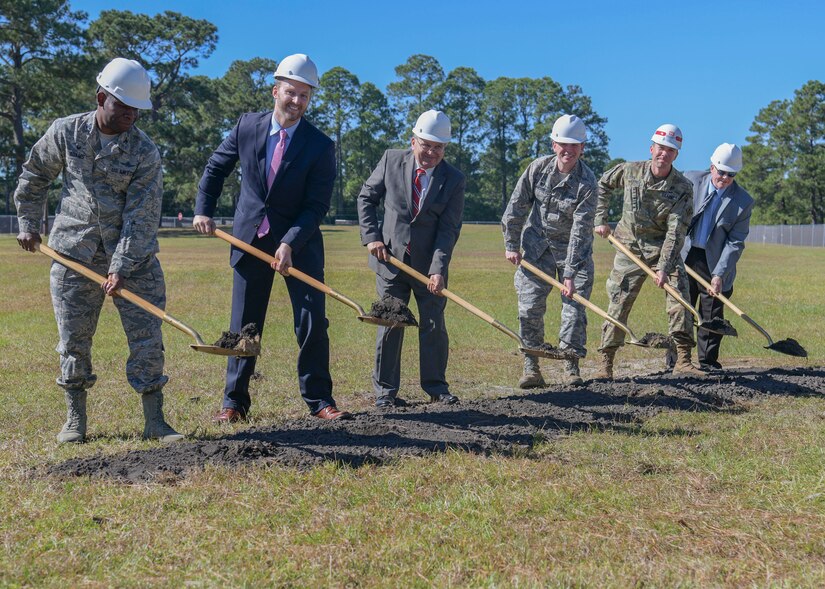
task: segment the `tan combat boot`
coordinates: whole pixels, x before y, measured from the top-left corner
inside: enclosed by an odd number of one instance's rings
[[[565,364],[563,372],[565,384],[574,385],[584,384],[580,374],[578,357],[573,359],[565,360]]]
[[[181,440],[185,437],[173,429],[165,420],[162,409],[163,405],[163,394],[160,390],[148,393],[141,394],[145,422],[145,426],[143,434],[143,439],[157,439],[163,442],[173,442]]]
[[[524,366],[523,375],[518,384],[519,388],[526,389],[544,387],[546,384],[540,371],[538,360],[531,356],[525,356],[524,361]]]
[[[704,377],[706,374],[694,366],[691,361],[691,346],[687,345],[676,345],[676,361],[671,374],[680,374],[685,376]]]
[[[57,437],[58,443],[81,443],[85,440],[87,425],[87,416],[86,409],[87,391],[81,389],[73,390],[65,390],[65,396],[67,407],[67,420]]]
[[[602,379],[613,380],[613,366],[617,348],[613,347],[614,348],[606,348],[600,352],[600,367],[598,372],[593,377],[597,379]]]

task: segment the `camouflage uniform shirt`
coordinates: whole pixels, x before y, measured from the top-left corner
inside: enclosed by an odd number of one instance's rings
[[[598,182],[599,196],[595,219],[595,226],[607,224],[608,193],[615,188],[623,188],[623,204],[622,215],[614,233],[616,238],[648,263],[659,261],[656,270],[664,270],[667,275],[677,270],[681,250],[693,209],[692,195],[693,189],[692,183],[673,167],[667,178],[655,178],[651,171],[651,160],[621,163],[606,172]]]
[[[21,232],[39,233],[43,207],[49,186],[63,172],[63,184],[56,216],[49,239],[50,247],[88,265],[101,244],[109,261],[108,272],[128,277],[132,271],[158,252],[157,232],[160,219],[162,195],[162,169],[159,151],[146,134],[134,126],[122,133],[101,149],[94,111],[56,120],[41,139],[33,147],[29,158],[24,165],[14,197],[17,208]]]
[[[566,177],[557,170],[557,156],[546,156],[533,161],[519,179],[502,218],[502,227],[507,251],[518,252],[520,247],[524,249],[524,257],[529,261],[538,260],[546,249],[550,249],[555,259],[565,263],[564,278],[572,278],[592,257],[593,230],[597,196],[595,175],[581,160]]]

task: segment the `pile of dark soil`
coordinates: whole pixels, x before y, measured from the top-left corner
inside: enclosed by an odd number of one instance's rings
[[[401,299],[385,294],[381,299],[372,303],[368,316],[374,317],[394,323],[405,324],[411,326],[418,326],[417,320],[412,312],[409,308]]]
[[[755,400],[778,395],[801,397],[825,394],[825,369],[783,369],[731,370],[702,378],[689,378],[660,374],[610,381],[590,381],[571,389],[556,385],[539,392],[514,394],[448,405],[411,401],[405,406],[386,411],[375,409],[355,414],[351,421],[324,421],[309,416],[272,425],[262,425],[216,439],[195,440],[126,453],[73,459],[46,467],[46,475],[61,477],[85,476],[112,479],[128,483],[151,482],[172,483],[211,464],[233,469],[250,466],[282,465],[306,469],[331,460],[354,468],[369,463],[382,463],[405,456],[421,456],[451,448],[484,455],[529,455],[535,442],[576,431],[611,430],[635,434],[646,420],[663,411],[711,411],[725,413],[743,412]],[[665,435],[691,436],[691,431],[676,427]]]
[[[653,348],[670,349],[674,347],[675,345],[671,337],[666,335],[654,332],[647,332],[639,341],[641,343]]]
[[[256,356],[260,351],[260,335],[255,324],[249,323],[243,327],[240,333],[229,331],[222,332],[221,337],[212,345],[226,349],[238,350],[246,352],[257,350]]]

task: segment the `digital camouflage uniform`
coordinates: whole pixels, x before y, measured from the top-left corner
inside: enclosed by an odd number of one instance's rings
[[[651,160],[622,163],[605,172],[598,184],[598,203],[595,221],[596,226],[607,224],[608,195],[612,189],[623,188],[623,206],[622,215],[613,236],[655,271],[664,270],[668,277],[668,281],[684,298],[688,299],[688,282],[680,254],[693,208],[692,198],[693,186],[675,167],[665,179],[653,177],[651,170]],[[621,252],[616,252],[612,270],[607,281],[607,290],[609,301],[608,314],[626,324],[631,309],[648,274]],[[666,300],[669,323],[669,333],[677,344],[694,346],[692,319],[687,310],[668,294]],[[625,334],[609,322],[604,322],[600,350],[623,346]]]
[[[594,277],[592,251],[594,220],[597,198],[596,175],[580,160],[569,174],[562,174],[557,167],[556,155],[535,159],[520,177],[502,218],[502,225],[506,251],[517,252],[521,246],[524,259],[560,281],[572,277],[577,293],[586,298],[591,294]],[[545,342],[544,319],[551,285],[519,266],[515,274],[514,282],[518,295],[520,334],[527,347],[536,348]],[[587,318],[584,306],[563,295],[559,339],[561,349],[573,349],[580,358],[585,356]],[[525,355],[525,368],[538,367],[538,360],[533,356]]]
[[[95,112],[57,119],[33,148],[24,166],[15,195],[21,232],[39,233],[43,206],[50,184],[62,173],[62,190],[49,240],[50,247],[104,275],[116,273],[124,278],[124,287],[162,309],[165,305],[165,285],[162,270],[155,254],[158,250],[157,234],[161,212],[162,174],[160,154],[152,141],[136,127],[118,135],[104,148],[100,149],[100,134],[95,122]],[[95,384],[96,376],[92,371],[91,346],[105,294],[100,286],[54,261],[50,274],[51,293],[59,334],[60,376],[56,383],[67,390],[85,390]],[[161,320],[119,297],[113,297],[131,350],[126,366],[128,382],[139,393],[158,392],[169,379],[163,374],[164,359],[160,326]]]

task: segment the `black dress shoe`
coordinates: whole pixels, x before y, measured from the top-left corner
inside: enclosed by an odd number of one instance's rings
[[[708,362],[704,362],[699,365],[699,369],[708,372],[719,370],[723,368],[721,364],[717,362],[713,362],[709,363]]]
[[[443,393],[445,394],[434,395],[436,396],[430,395],[431,402],[437,402],[445,404],[455,404],[459,402],[459,398],[449,393]]]
[[[389,395],[385,395],[377,398],[375,403],[376,407],[381,408],[403,407],[407,407],[407,402],[403,399],[399,397],[393,397]]]

